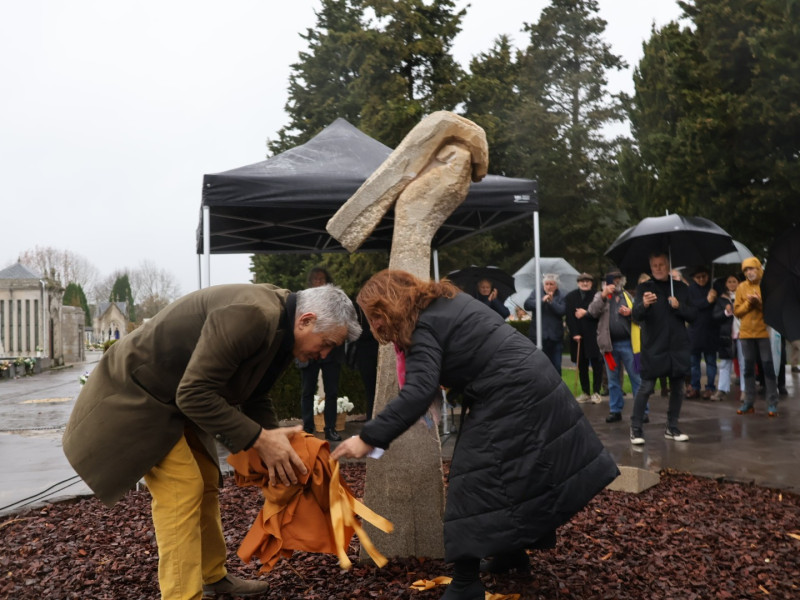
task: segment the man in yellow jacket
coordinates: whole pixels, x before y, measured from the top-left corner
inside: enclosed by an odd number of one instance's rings
[[[734,314],[740,321],[739,337],[744,358],[744,396],[738,414],[754,413],[755,389],[755,368],[756,360],[760,356],[763,369],[767,396],[768,414],[771,417],[777,416],[778,397],[775,373],[769,339],[769,334],[763,316],[763,305],[760,286],[763,270],[758,259],[753,256],[742,261],[742,270],[746,279],[737,287],[734,305]]]

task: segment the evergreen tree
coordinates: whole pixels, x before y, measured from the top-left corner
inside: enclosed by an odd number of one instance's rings
[[[603,129],[625,118],[621,99],[610,94],[607,89],[607,74],[626,66],[603,39],[606,22],[599,17],[596,0],[554,0],[543,10],[537,23],[524,25],[531,41],[521,56],[519,89],[523,100],[514,124],[518,146],[523,149],[524,175],[538,181],[541,211],[541,247],[543,256],[565,256],[585,269],[602,270],[604,262],[600,255],[622,228],[620,204],[616,199],[616,171],[614,158],[621,140],[607,138]]]
[[[128,318],[130,322],[136,322],[135,310],[135,306],[128,275],[126,273],[117,277],[110,293],[109,302],[125,302],[128,310]]]
[[[651,191],[650,202],[659,215],[665,210],[710,218],[756,252],[762,252],[775,235],[800,218],[797,196],[800,186],[800,163],[797,159],[797,141],[800,137],[800,112],[797,99],[800,95],[800,4],[778,0],[700,0],[680,3],[685,15],[693,21],[693,27],[681,29],[673,23],[652,34],[634,78],[635,94],[629,111],[637,147],[625,166],[626,186],[634,182],[634,173],[648,184],[636,180],[635,187]]]
[[[80,285],[75,283],[69,283],[65,289],[62,301],[63,305],[68,306],[80,307],[84,311],[85,319],[85,326],[92,326],[92,319],[85,293]]]

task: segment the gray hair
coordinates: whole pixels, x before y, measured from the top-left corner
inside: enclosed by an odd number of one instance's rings
[[[558,284],[560,279],[559,275],[555,273],[545,273],[542,278],[543,282],[552,281]]]
[[[347,340],[352,342],[360,337],[362,330],[355,309],[350,299],[340,287],[330,284],[302,290],[296,293],[297,299],[296,311],[299,315],[310,311],[316,315],[316,320],[314,330],[320,333],[324,333],[343,326],[347,328]]]

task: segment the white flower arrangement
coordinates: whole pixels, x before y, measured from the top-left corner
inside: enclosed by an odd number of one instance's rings
[[[347,396],[337,398],[337,413],[349,413],[354,407],[354,405]],[[318,395],[315,395],[313,407],[314,409],[314,414],[324,414],[325,400]]]
[[[88,370],[79,377],[79,381],[81,385],[85,385],[85,384],[88,379],[90,374]]]

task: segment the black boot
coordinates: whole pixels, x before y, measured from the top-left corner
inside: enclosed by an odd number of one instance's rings
[[[503,574],[515,571],[518,573],[526,573],[530,571],[530,565],[529,558],[524,549],[520,549],[506,553],[496,555],[490,559],[481,560],[480,567],[481,572],[496,574]]]
[[[446,588],[441,600],[484,600],[485,596],[485,591],[479,577],[479,559],[464,559],[455,561],[454,575],[451,583]]]
[[[340,442],[342,438],[337,431],[333,428],[324,428],[325,439],[328,441]]]

